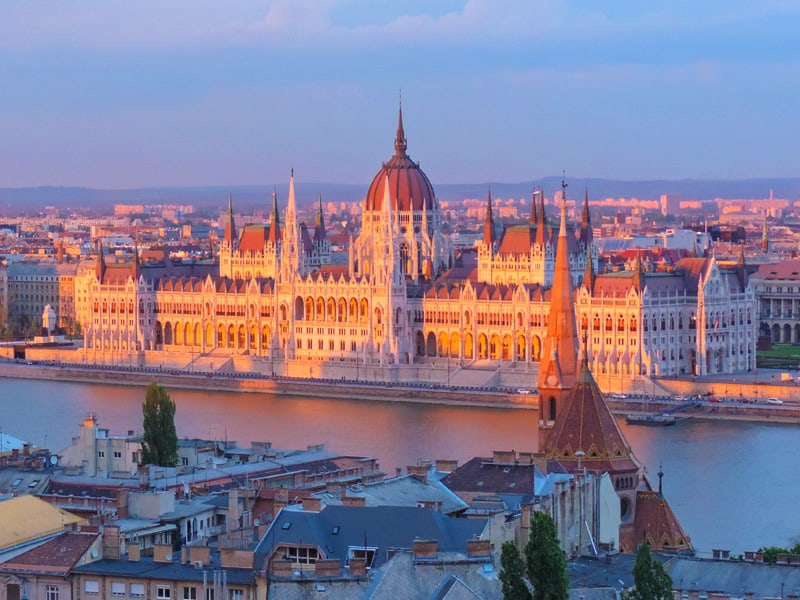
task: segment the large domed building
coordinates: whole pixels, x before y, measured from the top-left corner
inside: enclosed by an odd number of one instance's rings
[[[390,228],[396,247],[388,249],[397,254],[396,261],[401,275],[411,283],[416,283],[436,277],[452,265],[453,252],[450,240],[442,232],[442,220],[439,204],[430,181],[417,162],[413,161],[408,155],[401,107],[399,111],[397,131],[394,145],[395,153],[381,168],[373,179],[364,202],[362,231],[353,248],[355,274],[367,276],[374,267],[371,258],[386,226]]]

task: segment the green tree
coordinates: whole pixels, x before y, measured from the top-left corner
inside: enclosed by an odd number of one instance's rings
[[[566,572],[566,560],[556,535],[555,526],[550,516],[546,513],[536,511],[533,515],[531,522],[530,538],[525,548],[526,562],[528,577],[534,589],[533,600],[567,600],[569,595],[569,582]]]
[[[638,547],[633,572],[634,588],[629,596],[634,600],[669,600],[673,597],[672,582],[670,577],[665,571],[662,564],[658,560],[653,560],[648,543],[643,543]]]
[[[501,571],[499,577],[502,583],[503,600],[531,600],[532,596],[524,580],[524,575],[525,565],[517,548],[513,541],[507,541],[502,544],[501,551]]]
[[[154,382],[148,386],[145,400],[143,404],[143,425],[144,433],[142,447],[142,464],[146,465],[169,466],[175,466],[177,462],[178,439],[174,421],[176,406],[162,386]]]

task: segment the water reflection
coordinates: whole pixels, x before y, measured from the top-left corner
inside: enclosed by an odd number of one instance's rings
[[[489,456],[494,449],[537,450],[537,413],[532,411],[449,407],[350,400],[326,400],[293,396],[173,390],[169,393],[176,403],[179,436],[237,440],[242,446],[254,441],[270,441],[278,447],[296,448],[318,443],[345,454],[376,456],[387,474],[425,458],[445,458],[463,461],[477,455]],[[656,487],[659,464],[664,466],[664,492],[697,549],[709,553],[712,548],[729,549],[736,553],[771,545],[789,546],[800,540],[800,520],[795,509],[798,494],[793,457],[800,455],[800,438],[797,426],[739,422],[688,420],[671,427],[627,426],[621,418],[620,425],[639,460],[646,466],[651,483]],[[123,434],[130,429],[141,431],[143,388],[85,384],[0,379],[0,431],[56,450],[67,446],[86,413],[96,412],[101,426],[110,429],[112,434]]]

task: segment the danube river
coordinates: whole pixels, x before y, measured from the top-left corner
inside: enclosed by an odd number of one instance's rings
[[[271,441],[276,447],[299,448],[322,442],[335,453],[376,456],[387,474],[423,459],[449,458],[464,461],[476,455],[489,456],[494,449],[536,450],[537,412],[517,409],[463,408],[393,402],[323,399],[244,393],[170,390],[177,406],[176,421],[179,436],[235,440],[244,447],[252,441]],[[716,548],[729,549],[736,553],[771,545],[789,546],[800,540],[800,517],[797,510],[800,493],[794,460],[800,455],[800,430],[794,425],[699,420],[690,419],[671,427],[642,427],[621,425],[637,457],[647,467],[649,479],[656,485],[659,465],[664,465],[664,492],[701,556]],[[58,452],[70,443],[85,415],[95,412],[101,427],[110,428],[112,435],[141,429],[144,388],[31,380],[0,379],[0,431]]]

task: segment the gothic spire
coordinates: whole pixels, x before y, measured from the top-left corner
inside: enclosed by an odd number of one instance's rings
[[[588,187],[585,191],[585,193],[581,226],[580,240],[587,252],[590,250],[593,236],[592,234],[591,219],[589,211],[589,206]]]
[[[543,247],[547,242],[547,225],[543,192],[540,187],[539,197],[540,197],[539,209],[536,226],[536,232],[535,243],[538,245]]]
[[[491,189],[489,189],[487,199],[487,208],[485,218],[483,236],[483,243],[493,250],[496,242],[496,235],[493,217],[492,204]]]
[[[225,227],[225,241],[232,247],[236,243],[237,239],[233,214],[232,197],[229,192],[228,203],[228,210],[227,221]]]
[[[767,220],[765,217],[763,225],[762,236],[761,244],[763,253],[767,254],[769,249],[768,230],[767,224]]]
[[[95,269],[95,273],[98,280],[102,283],[103,281],[106,270],[106,268],[103,249],[102,240],[98,240],[98,256],[96,265]]]
[[[322,199],[321,194],[319,194],[317,215],[316,216],[314,239],[315,243],[322,243],[326,238],[326,232],[325,228],[323,211],[322,206]]]
[[[592,293],[595,277],[591,253],[587,253],[586,260],[584,278],[583,283],[584,287],[588,290],[590,294]]]
[[[577,361],[578,351],[578,334],[575,316],[568,252],[568,243],[566,229],[566,201],[562,198],[560,226],[557,245],[553,284],[551,288],[550,306],[547,331],[544,343],[540,373],[540,387],[563,389],[571,389],[575,385],[578,367]],[[542,375],[546,380],[541,381]],[[556,372],[560,372],[560,377]]]
[[[537,202],[536,198],[541,195],[541,190],[537,188],[532,193],[532,205],[530,218],[529,220],[532,225],[536,225],[537,215]]]
[[[280,227],[279,214],[277,204],[277,193],[275,189],[273,191],[273,206],[268,241],[275,245],[280,241]]]

